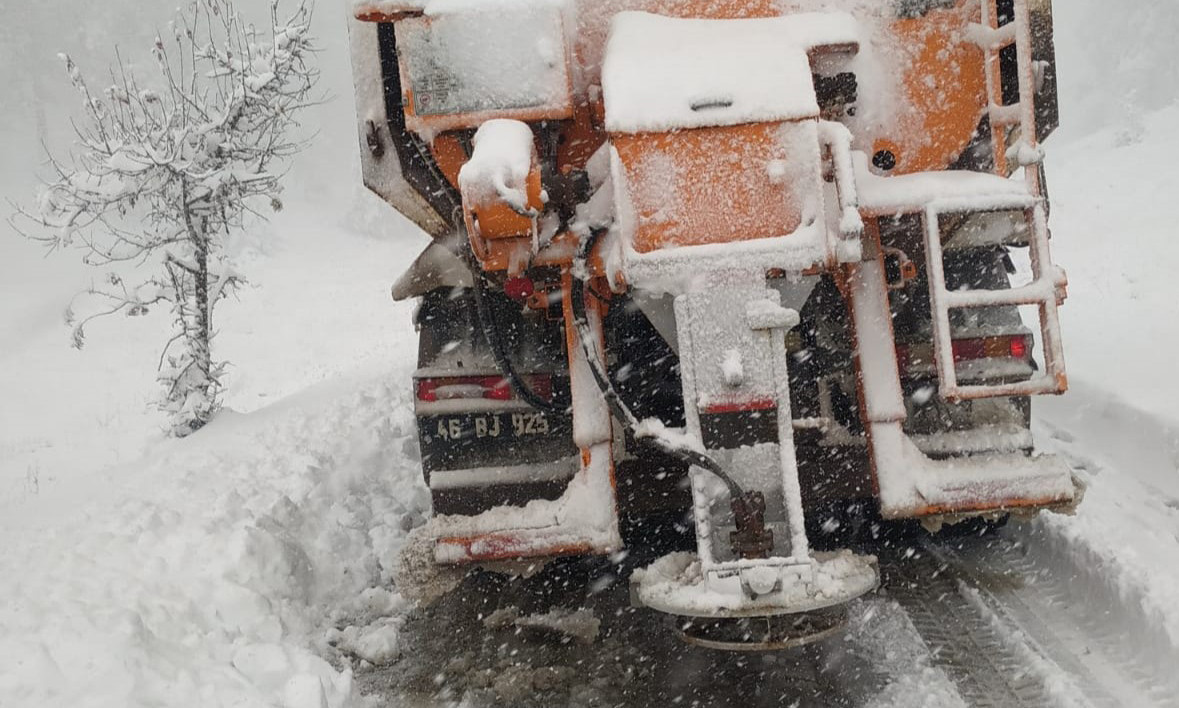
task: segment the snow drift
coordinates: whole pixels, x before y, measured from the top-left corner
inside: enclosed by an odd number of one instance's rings
[[[0,663],[0,706],[152,706],[156,705],[330,707],[352,706],[351,672],[326,662],[336,622],[373,613],[373,587],[388,583],[389,567],[409,527],[429,503],[413,458],[413,422],[405,392],[385,370],[344,386],[314,390],[253,416],[225,415],[198,437],[170,445],[161,454],[120,474],[119,488],[81,509],[33,524],[11,536],[0,560]],[[386,596],[380,601],[386,611],[398,604]]]

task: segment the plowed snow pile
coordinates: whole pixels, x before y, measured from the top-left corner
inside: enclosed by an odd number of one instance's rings
[[[351,705],[351,674],[334,668],[323,659],[335,620],[397,605],[387,592],[368,589],[388,582],[389,570],[382,561],[394,558],[407,528],[429,502],[406,455],[413,433],[411,413],[397,377],[380,370],[344,384],[310,392],[254,416],[227,415],[194,439],[166,446],[149,460],[118,473],[118,488],[81,510],[4,532],[7,549],[0,559],[0,706],[282,705],[292,708]]]

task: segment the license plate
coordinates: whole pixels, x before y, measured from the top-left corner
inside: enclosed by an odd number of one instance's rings
[[[471,414],[456,416],[436,416],[427,430],[437,439],[449,441],[509,438],[525,438],[548,435],[550,431],[550,421],[540,412],[513,412],[511,413]]]

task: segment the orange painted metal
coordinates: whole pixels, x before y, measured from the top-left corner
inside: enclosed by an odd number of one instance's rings
[[[565,99],[561,104],[512,108],[499,108],[462,113],[421,115],[416,112],[413,87],[405,57],[400,55],[399,62],[404,112],[407,129],[419,134],[434,135],[449,131],[476,128],[484,122],[493,119],[513,119],[528,123],[568,120],[574,118],[573,99],[574,92],[571,80],[572,71],[566,71]],[[418,31],[427,31],[432,18],[425,16],[406,19],[399,23],[398,33],[415,27]]]
[[[430,150],[434,158],[434,162],[449,182],[457,188],[459,184],[459,172],[469,158],[467,151],[459,137],[459,133],[449,132],[436,135],[429,143]]]
[[[910,513],[906,513],[905,518],[917,518],[942,515],[977,514],[989,512],[1001,512],[1024,509],[1042,509],[1062,506],[1071,507],[1076,501],[1075,497],[1067,496],[1052,495],[1041,497],[1014,497],[1006,499],[999,498],[977,500],[971,503],[956,505],[928,505],[917,509]]]
[[[809,186],[771,178],[770,161],[789,164],[798,157],[789,154],[781,137],[783,132],[797,127],[790,123],[760,123],[722,127],[712,127],[668,133],[617,134],[611,137],[626,173],[626,184],[636,221],[633,245],[637,252],[646,253],[669,247],[733,242],[788,235],[800,225],[803,195],[799,190]]]
[[[589,543],[559,543],[547,546],[536,544],[535,539],[520,531],[508,531],[468,537],[442,537],[436,542],[440,545],[462,548],[464,557],[456,562],[502,561],[541,557],[546,558],[566,556],[588,555],[602,552]]]
[[[898,160],[890,175],[945,169],[958,157],[969,143],[987,109],[987,91],[983,49],[967,39],[967,27],[980,19],[977,3],[961,0],[955,8],[930,10],[924,17],[894,20],[890,29],[897,50],[906,53],[910,68],[904,78],[905,98],[897,113],[897,129],[878,136],[873,143],[873,151],[890,150]]]
[[[496,240],[526,238],[531,239],[534,221],[531,217],[519,213],[504,202],[470,205],[466,212],[472,217],[476,228],[471,231],[471,239],[480,238],[486,240]],[[539,213],[543,210],[541,179],[539,166],[534,164],[526,182],[527,206]]]
[[[850,333],[853,355],[858,410],[860,411],[867,445],[873,495],[879,497],[880,490],[876,456],[872,454],[873,446],[873,427],[870,421],[866,420],[866,413],[869,409],[867,402],[859,341],[859,336],[853,323]],[[882,266],[884,257],[878,220],[871,219],[864,222],[863,239],[866,257],[873,253]],[[833,277],[836,285],[848,307],[850,313],[852,294],[851,279],[855,277],[860,267],[858,263],[843,264],[833,272]],[[893,325],[889,319],[886,324],[890,331],[890,339],[895,340],[895,336],[891,332]]]
[[[565,320],[566,351],[572,391],[596,385],[589,381],[579,381],[577,377],[590,376],[589,371],[577,361],[582,357],[581,341],[573,310],[571,294],[574,287],[586,287],[567,270],[562,273],[562,310]],[[585,303],[587,312],[600,323],[607,312],[609,289],[603,278],[594,278],[585,292]],[[590,466],[592,458],[592,444],[608,442],[614,431],[605,431],[605,439],[592,441],[578,440],[583,471]],[[608,464],[610,486],[615,492],[613,503],[617,514],[617,504],[615,470],[612,451],[608,445],[605,453],[610,456]],[[597,334],[596,349],[600,352],[607,351],[604,333],[600,325],[591,327]],[[601,407],[609,420],[606,400],[600,396],[584,404]],[[575,406],[573,411],[575,438],[577,434],[579,409]],[[586,409],[581,407],[582,415]]]
[[[955,7],[931,10],[923,17],[893,20],[887,31],[897,50],[907,56],[910,68],[900,82],[904,94],[896,100],[896,120],[891,128],[874,130],[863,136],[873,153],[887,149],[898,161],[891,174],[945,169],[964,151],[985,114],[988,103],[983,50],[967,39],[967,27],[981,19],[977,2],[962,0]],[[571,58],[582,79],[570,88],[573,96],[572,110],[525,109],[446,116],[415,116],[412,92],[403,74],[407,124],[412,129],[434,137],[430,144],[431,152],[449,181],[457,187],[457,169],[449,166],[453,131],[475,127],[490,118],[514,118],[527,122],[560,121],[562,137],[556,158],[559,172],[581,169],[607,138],[602,128],[600,73],[610,19],[621,10],[642,10],[670,16],[718,19],[770,17],[801,9],[773,0],[581,0],[576,7],[577,34]],[[499,266],[511,260],[511,254],[499,253],[490,259]]]
[[[462,557],[454,562],[501,561],[537,557],[550,557],[609,553],[617,549],[596,544],[591,541],[569,541],[570,536],[576,536],[576,528],[565,528],[555,525],[550,527],[523,529],[508,529],[466,536],[440,537],[436,544],[447,547],[452,553],[457,547],[462,549]],[[589,375],[576,361],[575,357],[580,356],[581,346],[572,308],[571,288],[581,286],[567,270],[562,277],[562,310],[565,318],[566,347],[569,358],[570,376]],[[606,431],[607,439],[581,442],[579,453],[581,468],[580,474],[586,474],[592,463],[594,446],[612,458],[608,462],[609,484],[615,492],[612,502],[617,515],[617,484],[610,446],[605,445],[611,432]],[[586,291],[586,306],[592,317],[602,318],[607,306],[602,294],[610,292],[598,278]],[[560,540],[547,544],[542,541],[547,532]],[[599,350],[604,350],[604,338],[598,341]],[[605,406],[604,400],[599,399],[595,404]],[[577,413],[575,409],[575,430]]]
[[[361,21],[379,23],[396,22],[407,18],[421,16],[423,12],[419,3],[406,3],[398,4],[386,2],[367,2],[357,6],[354,11],[354,17]]]
[[[506,271],[511,275],[519,275],[533,260],[533,240],[537,226],[535,218],[518,212],[505,202],[473,203],[463,194],[463,213],[466,229],[473,253],[486,271]],[[452,134],[435,139],[434,149],[446,155],[448,159],[438,161],[448,178],[458,183],[457,173],[467,156]],[[527,207],[538,215],[544,210],[544,203],[540,168],[534,153],[531,168],[525,184]]]

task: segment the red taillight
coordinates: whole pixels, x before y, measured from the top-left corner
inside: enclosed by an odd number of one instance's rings
[[[498,377],[490,377],[482,380],[481,384],[483,388],[483,398],[494,400],[510,400],[514,396],[509,382],[506,378]]]
[[[953,357],[954,361],[959,361],[986,358],[987,354],[984,339],[962,339],[960,340],[953,340],[952,345]]]
[[[437,380],[425,379],[416,381],[417,395],[418,400],[432,402],[438,400],[436,394]]]
[[[507,279],[504,283],[504,292],[508,297],[518,301],[523,301],[535,292],[535,286],[532,280],[526,277],[513,277]]]
[[[1030,337],[1026,335],[955,339],[951,342],[954,362],[995,358],[1005,358],[1026,359],[1030,357],[1031,343]],[[929,343],[915,343],[913,344],[897,344],[896,349],[898,366],[902,373],[911,368],[934,366],[933,346]]]
[[[460,377],[424,378],[416,380],[416,393],[418,400],[428,402],[443,400],[465,400],[482,399],[504,401],[512,400],[516,397],[508,380],[501,376],[486,376],[484,377]],[[526,381],[536,395],[546,400],[552,400],[552,387],[551,376],[544,374],[524,376]]]

